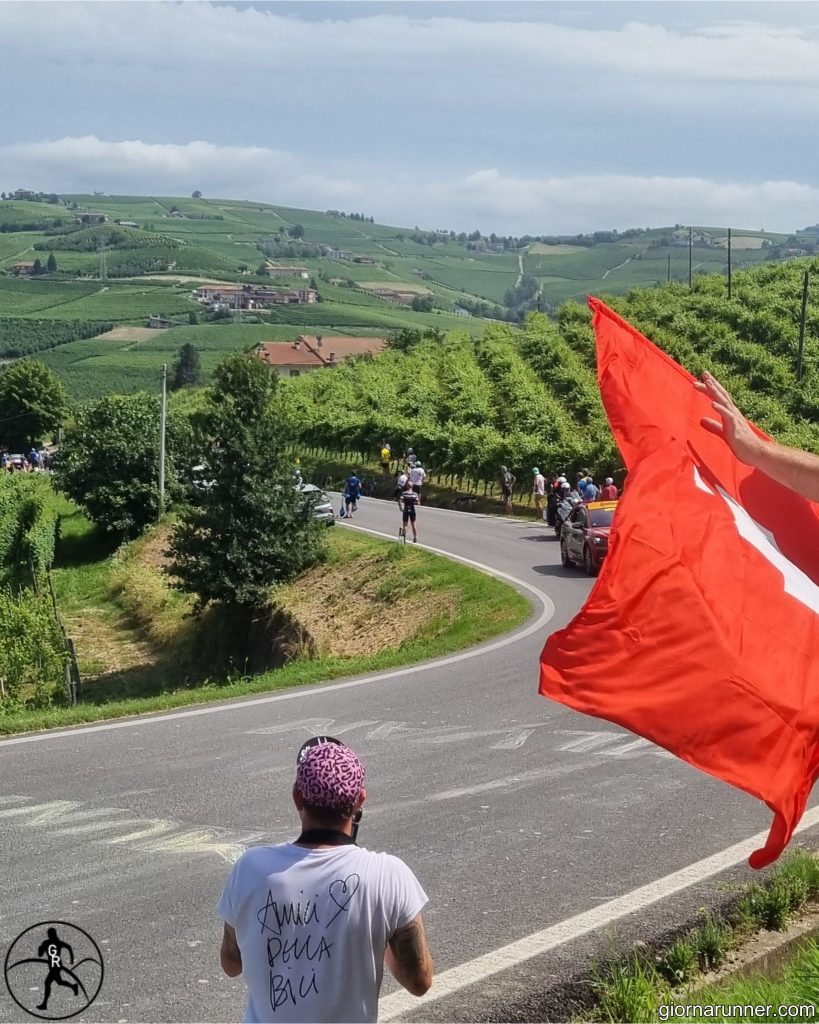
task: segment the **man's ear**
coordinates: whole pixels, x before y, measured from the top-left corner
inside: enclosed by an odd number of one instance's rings
[[[366,799],[367,795],[366,789],[362,787],[360,791],[359,796],[354,807],[354,811],[357,811],[361,809]]]
[[[296,783],[294,783],[292,791],[292,797],[297,811],[302,811],[304,807],[304,800],[300,792]]]

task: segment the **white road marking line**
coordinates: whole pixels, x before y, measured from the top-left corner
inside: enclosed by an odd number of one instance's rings
[[[765,842],[767,835],[766,831],[650,883],[584,912],[443,972],[434,979],[433,987],[427,995],[417,998],[405,992],[396,992],[382,999],[379,1006],[379,1022],[400,1020],[402,1015],[453,994],[475,983],[521,964],[553,949],[645,908],[740,863]],[[819,824],[819,806],[806,813],[795,832],[801,832]]]
[[[583,753],[594,750],[598,750],[606,745],[623,739],[626,734],[617,732],[560,730],[561,732],[576,735],[578,738],[562,744],[557,748],[561,752]]]
[[[512,734],[506,738],[492,745],[489,749],[498,750],[511,750],[518,749],[524,745],[526,741],[533,733],[536,727],[531,728],[527,728]]]
[[[143,728],[187,718],[228,712],[277,702],[317,697],[326,693],[350,689],[442,668],[478,657],[482,657],[520,641],[544,629],[555,613],[555,608],[550,598],[532,585],[511,575],[476,561],[425,545],[419,545],[427,550],[470,566],[512,584],[533,596],[541,611],[534,621],[498,639],[456,654],[379,674],[326,685],[313,685],[281,692],[269,696],[234,701],[224,704],[200,706],[186,710],[120,719],[101,724],[23,735],[0,740],[0,751],[16,745],[48,741],[92,733],[134,728]],[[351,528],[396,541],[393,535],[348,524]]]

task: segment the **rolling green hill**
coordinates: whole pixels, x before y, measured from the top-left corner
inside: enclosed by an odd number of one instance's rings
[[[572,238],[515,239],[379,225],[359,215],[305,210],[248,201],[152,196],[62,195],[31,202],[29,197],[0,200],[0,359],[55,349],[43,358],[59,368],[76,398],[153,385],[161,362],[184,341],[177,326],[164,339],[91,339],[114,325],[144,327],[153,313],[180,321],[205,319],[204,311],[191,297],[197,283],[211,280],[294,287],[293,275],[259,276],[266,263],[305,267],[322,300],[316,304],[278,306],[232,319],[229,326],[202,323],[199,338],[207,338],[206,351],[224,351],[257,341],[260,335],[291,337],[301,331],[377,334],[407,328],[462,329],[475,338],[483,332],[487,318],[519,322],[531,307],[554,313],[563,302],[593,293],[623,294],[636,287],[654,287],[667,279],[687,282],[689,269],[688,230],[679,227],[600,233]],[[733,265],[736,270],[814,250],[819,234],[796,239],[754,231],[734,232]],[[726,229],[695,228],[692,275],[724,274],[727,266]],[[43,270],[53,253],[57,271],[33,277],[14,276],[16,266],[40,260]],[[433,308],[425,311],[410,308],[413,294]]]

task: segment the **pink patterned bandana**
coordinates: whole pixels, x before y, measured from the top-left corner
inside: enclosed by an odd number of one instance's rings
[[[297,765],[296,784],[299,792],[304,800],[313,807],[351,812],[360,794],[365,776],[365,769],[359,758],[349,747],[336,743],[322,743],[307,749]]]

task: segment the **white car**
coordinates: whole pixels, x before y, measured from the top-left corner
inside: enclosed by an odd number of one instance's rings
[[[334,525],[336,516],[332,501],[326,493],[314,484],[303,484],[298,485],[298,489],[302,494],[309,495],[314,503],[314,516],[328,525]]]

